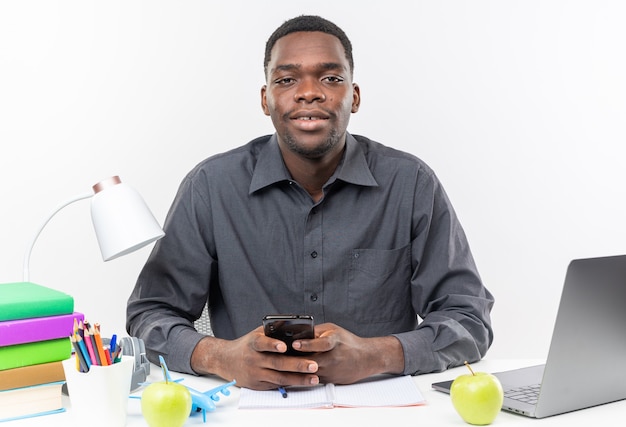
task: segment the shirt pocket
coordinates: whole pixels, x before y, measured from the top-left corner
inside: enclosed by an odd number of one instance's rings
[[[349,312],[353,319],[359,322],[370,323],[379,323],[396,321],[406,316],[411,309],[410,281],[411,277],[410,245],[401,248],[389,250],[371,249],[354,249],[352,252],[348,293]]]

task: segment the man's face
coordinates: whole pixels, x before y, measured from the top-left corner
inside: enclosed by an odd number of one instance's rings
[[[267,84],[261,89],[262,107],[265,114],[270,116],[278,135],[279,142],[298,155],[313,159],[320,158],[326,154],[343,148],[346,130],[349,122],[350,114],[358,111],[360,100],[360,94],[358,86],[352,82],[351,71],[341,42],[334,36],[320,32],[296,32],[283,37],[277,41],[271,52],[271,58],[267,68]]]

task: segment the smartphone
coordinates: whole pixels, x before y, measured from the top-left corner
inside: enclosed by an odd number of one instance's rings
[[[297,351],[292,348],[292,341],[302,339],[314,339],[314,320],[312,316],[308,315],[266,315],[263,319],[264,332],[266,336],[281,340],[287,344],[287,350],[285,354],[292,355],[304,355],[308,353]]]

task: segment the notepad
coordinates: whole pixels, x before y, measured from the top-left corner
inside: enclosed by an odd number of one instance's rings
[[[398,377],[387,377],[372,379],[349,385],[340,385],[328,384],[311,387],[287,387],[288,397],[284,398],[278,390],[258,391],[245,388],[241,388],[239,404],[240,409],[318,408],[349,407],[374,407],[413,406],[422,405],[426,403],[419,389],[411,376],[402,376]]]

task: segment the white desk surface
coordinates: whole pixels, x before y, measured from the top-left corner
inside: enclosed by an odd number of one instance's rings
[[[239,389],[233,386],[231,396],[221,396],[216,411],[207,413],[207,423],[203,424],[201,414],[194,414],[187,421],[185,426],[219,426],[223,425],[240,426],[274,426],[289,424],[300,427],[316,427],[332,425],[379,426],[400,421],[416,426],[468,426],[458,415],[453,408],[448,395],[432,390],[431,383],[451,379],[468,372],[464,366],[439,373],[413,377],[428,403],[424,406],[391,408],[348,408],[273,410],[238,410]],[[496,427],[501,426],[533,425],[545,427],[553,426],[592,425],[605,421],[623,419],[626,412],[626,400],[561,415],[537,420],[505,412],[501,412],[492,425]],[[65,397],[67,411],[63,413],[4,423],[0,423],[0,427],[37,426],[64,427],[73,426],[71,419],[71,405]],[[542,363],[542,360],[491,360],[487,359],[472,365],[475,371],[493,372]],[[173,378],[186,377],[183,383],[203,392],[224,382],[214,378],[196,377],[172,373]],[[129,399],[127,427],[148,426],[141,414],[139,399]],[[149,381],[158,381],[162,379],[160,369],[153,364]]]

